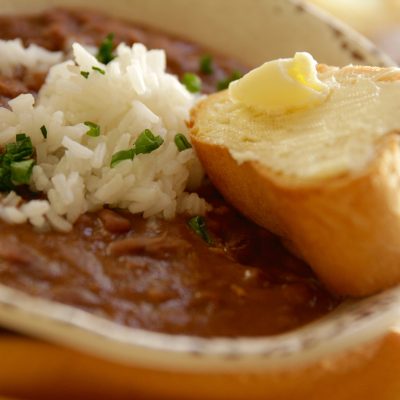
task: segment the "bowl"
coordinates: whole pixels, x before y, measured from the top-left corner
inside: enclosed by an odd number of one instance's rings
[[[366,299],[346,302],[329,315],[306,326],[284,334],[259,338],[204,338],[163,334],[125,327],[68,306],[33,297],[0,284],[0,325],[32,337],[36,340],[14,335],[4,335],[0,342],[2,361],[0,368],[0,394],[33,398],[68,398],[80,396],[86,398],[229,399],[345,399],[364,398],[386,400],[398,398],[400,366],[400,288],[394,288]],[[301,2],[277,0],[168,0],[114,0],[112,6],[106,1],[86,0],[85,7],[96,9],[198,42],[217,52],[225,53],[253,66],[274,58],[292,56],[295,51],[310,51],[319,62],[343,66],[348,63],[387,66],[395,64],[367,40],[340,22]],[[0,0],[1,13],[37,12],[51,6],[61,5],[70,7],[82,5],[80,0],[12,0]]]

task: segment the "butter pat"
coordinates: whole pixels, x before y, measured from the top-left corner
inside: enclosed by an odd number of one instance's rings
[[[240,103],[246,106],[251,107],[270,114],[281,114],[315,106],[323,102],[327,97],[330,90],[329,86],[318,78],[317,68],[317,62],[308,52],[297,52],[293,58],[279,59],[268,62],[253,70],[248,73],[240,79],[231,83],[229,87],[229,93],[231,100],[235,103]]]

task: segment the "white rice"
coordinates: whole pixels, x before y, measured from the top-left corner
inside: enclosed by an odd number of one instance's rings
[[[102,64],[88,51],[76,42],[73,46],[74,61],[61,62],[61,55],[33,46],[26,49],[17,41],[0,41],[0,72],[10,73],[17,64],[35,70],[55,64],[50,70],[46,82],[40,91],[37,102],[30,94],[21,95],[9,102],[10,110],[0,107],[0,146],[15,140],[15,135],[22,132],[30,136],[36,151],[36,161],[31,180],[31,190],[46,193],[48,199],[25,202],[13,192],[3,197],[0,203],[0,218],[10,223],[23,223],[27,221],[40,228],[52,227],[61,231],[69,231],[79,216],[86,212],[98,210],[104,206],[126,209],[133,213],[139,213],[146,217],[156,215],[172,219],[176,213],[205,214],[208,204],[196,194],[185,191],[195,189],[201,182],[203,174],[201,166],[193,150],[189,149],[179,152],[174,142],[175,133],[187,134],[186,120],[197,97],[188,92],[175,76],[166,73],[166,58],[163,50],[147,50],[142,44],[135,44],[131,47],[121,43],[116,50],[117,57],[107,65]],[[150,153],[137,155],[133,160],[124,160],[111,169],[110,165],[112,154],[132,147],[137,137],[145,128],[164,138],[164,143],[156,150]],[[85,121],[90,121],[99,125],[101,134],[97,137],[88,136]],[[47,140],[43,137],[40,128],[44,125],[47,130]],[[82,70],[90,73],[86,80],[81,74]],[[104,75],[91,67],[97,67],[105,71]]]
[[[3,75],[11,76],[16,68],[22,66],[33,72],[44,72],[53,65],[61,62],[63,58],[63,54],[60,52],[51,52],[36,45],[32,44],[25,49],[20,38],[8,41],[0,40],[0,70]]]

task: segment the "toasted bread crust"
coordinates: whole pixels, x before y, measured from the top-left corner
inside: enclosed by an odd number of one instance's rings
[[[360,296],[368,295],[394,285],[400,281],[400,156],[399,137],[396,132],[389,133],[382,137],[376,147],[376,154],[372,161],[361,171],[356,174],[352,173],[318,182],[314,185],[303,187],[291,186],[287,179],[273,173],[259,163],[250,161],[240,164],[231,156],[227,145],[218,145],[206,140],[200,134],[202,120],[207,118],[207,102],[212,100],[212,96],[199,104],[192,112],[191,127],[191,137],[195,148],[211,180],[227,199],[244,214],[262,226],[283,237],[292,249],[311,266],[323,283],[334,292],[341,295]]]

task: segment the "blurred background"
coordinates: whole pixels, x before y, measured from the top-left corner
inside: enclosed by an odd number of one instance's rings
[[[339,18],[369,38],[388,54],[400,65],[400,0],[307,0],[318,7],[325,10]]]

